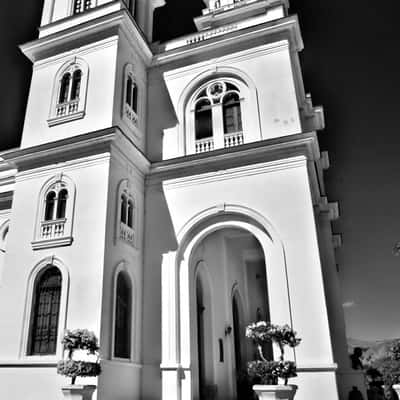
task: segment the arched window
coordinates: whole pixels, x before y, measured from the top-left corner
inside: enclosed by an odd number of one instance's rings
[[[128,209],[127,216],[127,223],[128,227],[133,228],[133,219],[134,205],[132,200],[131,198],[128,202],[128,206],[127,211]]]
[[[60,69],[56,77],[53,96],[48,124],[51,126],[77,119],[83,118],[84,114],[86,98],[86,92],[88,77],[88,67],[81,59],[74,59],[74,61],[67,64]]]
[[[241,102],[239,87],[227,80],[216,80],[208,84],[200,90],[194,99],[194,105],[193,109],[194,115],[194,130],[195,152],[200,153],[212,150],[218,147],[231,147],[244,143],[243,136]]]
[[[207,99],[201,99],[196,103],[195,112],[195,130],[196,140],[199,140],[213,136],[212,125],[212,117],[211,102]]]
[[[71,99],[72,100],[70,101],[79,99],[79,94],[80,90],[81,80],[82,73],[80,69],[79,69],[74,72],[72,79]]]
[[[56,214],[57,219],[61,219],[65,218],[67,202],[68,195],[68,191],[66,189],[62,189],[58,194],[57,203],[57,216]]]
[[[137,125],[139,112],[138,107],[138,87],[132,64],[128,64],[125,68],[124,81],[124,89],[123,112],[123,118],[132,124]]]
[[[60,88],[59,101],[58,99],[59,105],[68,101],[69,88],[71,79],[71,74],[69,73],[65,73],[61,79]]]
[[[46,198],[45,213],[44,220],[47,221],[54,219],[54,214],[56,199],[56,194],[54,191],[50,191],[47,195]]]
[[[115,303],[114,339],[114,357],[128,359],[131,357],[131,335],[132,301],[132,288],[127,274],[122,271],[118,273],[116,286]]]
[[[128,204],[127,199],[125,195],[122,195],[121,198],[121,217],[120,219],[122,223],[127,224],[127,208]]]
[[[43,186],[39,196],[37,224],[35,228],[35,235],[31,246],[35,249],[47,247],[53,247],[63,245],[68,245],[72,243],[72,224],[75,194],[75,187],[72,181],[64,175],[60,175],[57,177],[53,177]]]
[[[236,92],[229,92],[224,96],[223,101],[223,111],[224,133],[229,134],[239,132],[243,131],[242,130],[241,110],[239,94]]]
[[[74,0],[73,9],[73,14],[77,14],[85,11],[90,9],[91,7],[91,0]]]
[[[135,211],[136,203],[134,197],[131,191],[130,186],[127,180],[123,180],[119,185],[118,194],[118,222],[116,230],[116,238],[121,239],[126,242],[127,242],[135,247],[136,231]]]
[[[34,286],[32,310],[29,335],[28,350],[28,355],[44,355],[55,354],[57,345],[60,304],[62,280],[62,276],[60,270],[56,267],[49,265],[42,273],[37,276]]]

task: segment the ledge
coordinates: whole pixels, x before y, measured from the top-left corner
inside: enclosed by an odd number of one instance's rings
[[[0,360],[0,369],[5,368],[53,368],[57,366],[57,361],[49,360],[30,360],[24,359],[22,360]]]
[[[241,145],[228,148],[218,149],[212,151],[184,156],[158,162],[152,164],[150,172],[146,179],[148,184],[156,184],[162,181],[205,173],[224,169],[251,165],[260,163],[292,158],[298,156],[304,156],[309,160],[314,161],[320,158],[316,134],[315,132],[309,132],[271,139],[264,140]]]
[[[85,111],[82,111],[60,117],[56,117],[48,119],[47,122],[49,127],[72,121],[84,118],[85,114]]]
[[[31,243],[33,251],[34,250],[56,247],[68,246],[72,244],[73,238],[70,236],[67,237],[59,238],[43,240],[39,240],[33,241]]]

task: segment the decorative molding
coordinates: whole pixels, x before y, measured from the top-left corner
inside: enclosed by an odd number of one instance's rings
[[[84,118],[85,114],[85,111],[82,111],[78,112],[67,115],[64,116],[51,118],[47,120],[48,126],[51,127],[61,124]]]
[[[266,163],[249,165],[213,172],[193,175],[176,179],[173,179],[164,181],[163,185],[166,190],[181,187],[185,187],[193,185],[199,185],[229,179],[239,178],[244,176],[249,177],[249,176],[275,172],[285,170],[296,168],[300,168],[306,166],[307,160],[305,156],[299,156],[293,158],[285,159]]]
[[[332,237],[332,242],[335,249],[342,247],[342,235],[340,234],[334,234]]]
[[[110,160],[110,153],[105,153],[91,156],[86,156],[85,158],[57,163],[57,165],[51,164],[41,167],[29,170],[23,171],[17,174],[16,178],[16,182],[20,182],[28,180],[35,178],[48,177],[49,173],[54,174],[62,171],[65,172],[86,168],[102,164]]]
[[[238,30],[230,32],[214,39],[202,41],[191,44],[183,44],[179,46],[173,46],[173,41],[168,42],[154,50],[156,53],[153,59],[153,65],[159,65],[171,62],[195,54],[199,55],[202,52],[219,49],[218,48],[231,46],[249,40],[254,40],[259,37],[278,35],[280,40],[285,39],[289,41],[291,48],[297,51],[301,51],[303,46],[298,19],[296,15],[283,18],[278,21],[273,21],[254,26],[246,27],[241,27],[238,23]],[[177,39],[183,41],[188,39],[185,37]],[[175,47],[168,51],[168,46]],[[208,31],[203,31],[202,34],[204,34]]]
[[[321,151],[321,157],[320,161],[322,169],[325,170],[329,169],[330,165],[329,155],[327,151],[323,151],[322,153]]]
[[[318,214],[326,214],[329,219],[329,220],[333,221],[338,219],[340,215],[339,210],[339,206],[337,202],[329,203],[326,197],[321,197],[321,199],[320,203],[315,206],[315,212]]]
[[[91,156],[100,154],[101,157],[110,152],[112,145],[118,146],[118,142],[123,141],[123,146],[119,147],[123,153],[129,149],[135,160],[136,166],[144,171],[149,170],[150,162],[143,153],[126,133],[117,127],[113,127],[104,129],[67,138],[27,148],[9,150],[0,153],[1,157],[14,168],[18,168],[19,172],[44,167],[48,167],[51,163],[59,165],[62,163],[69,162],[74,159],[81,159]]]
[[[223,149],[219,149],[212,152],[196,154],[153,163],[149,174],[146,181],[147,185],[157,184],[162,181],[168,180],[189,175],[197,175],[217,170],[229,169],[240,166],[249,167],[249,164],[255,164],[266,163],[281,160],[283,156],[287,159],[303,156],[310,160],[315,160],[319,157],[319,153],[316,132],[310,132],[254,142],[234,147]]]
[[[72,244],[73,240],[74,239],[70,236],[66,237],[54,239],[44,240],[36,240],[31,242],[32,248],[34,250],[41,250],[41,249],[57,247],[68,246]]]
[[[53,23],[61,25],[53,33],[43,36],[36,40],[32,41],[20,46],[21,51],[34,63],[42,59],[54,56],[61,48],[64,53],[66,49],[72,48],[75,41],[81,43],[90,38],[91,42],[96,41],[96,35],[99,41],[104,39],[104,33],[107,32],[111,35],[117,36],[121,34],[120,30],[126,31],[127,35],[131,37],[133,41],[137,42],[137,48],[144,61],[149,65],[151,61],[152,55],[151,51],[143,34],[125,8],[121,6],[120,1],[106,3],[104,7],[116,5],[120,5],[119,9],[91,20],[83,22],[77,25],[68,24],[62,25],[67,20],[65,19]],[[95,9],[79,15],[87,15],[95,10]],[[49,24],[48,27],[54,24]]]

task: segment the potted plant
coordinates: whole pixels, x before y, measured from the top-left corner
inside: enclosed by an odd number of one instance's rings
[[[74,330],[66,330],[62,339],[64,358],[57,363],[57,373],[71,378],[71,384],[66,386],[62,387],[62,391],[66,399],[83,400],[90,400],[96,388],[96,385],[79,385],[75,384],[77,377],[96,377],[101,373],[98,340],[95,334],[85,329],[78,329]],[[85,358],[84,360],[77,358]]]
[[[391,342],[385,355],[379,359],[375,361],[373,366],[381,373],[384,386],[385,396],[390,399],[393,397],[391,392],[394,390],[400,399],[400,339]]]
[[[257,359],[248,363],[247,370],[250,380],[254,383],[253,389],[257,394],[260,400],[273,399],[289,400],[293,399],[297,389],[297,385],[288,385],[288,379],[297,376],[295,361],[284,361],[284,350],[286,345],[293,348],[300,344],[301,339],[296,337],[296,332],[287,325],[281,326],[261,321],[248,325],[246,329],[246,336],[254,341],[257,351]],[[277,344],[280,350],[280,356],[279,361],[267,360],[263,353],[263,346],[269,342]],[[279,384],[279,379],[283,380],[283,384]]]

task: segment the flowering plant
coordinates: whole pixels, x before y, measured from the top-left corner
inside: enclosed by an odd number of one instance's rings
[[[400,338],[391,343],[387,350],[386,354],[382,357],[376,360],[373,364],[373,368],[375,368],[381,373],[384,385],[386,396],[390,397],[391,388],[393,384],[400,384]]]
[[[284,361],[284,347],[287,346],[294,348],[300,344],[301,340],[293,329],[287,325],[279,326],[264,321],[260,321],[249,325],[246,329],[246,337],[252,339],[257,348],[259,360],[253,361],[248,363],[248,374],[253,380],[263,384],[278,384],[278,378],[283,379],[286,386],[289,378],[297,376],[296,371],[296,364],[292,361]],[[278,345],[281,353],[279,361],[273,361],[267,360],[264,356],[262,346],[268,342],[272,342]]]
[[[72,331],[68,330],[65,331],[62,341],[64,352],[67,351],[67,359],[60,360],[57,365],[57,373],[71,378],[74,385],[77,377],[87,377],[98,376],[101,372],[100,362],[98,353],[99,349],[98,340],[94,333],[85,329],[77,329]],[[74,360],[73,355],[76,350],[86,350],[88,355],[96,356],[96,362],[78,360]]]
[[[97,338],[94,333],[86,329],[77,329],[75,330],[66,330],[63,337],[62,342],[64,349],[69,352],[69,357],[71,357],[74,350],[87,350],[89,354],[95,354],[99,349],[98,342]]]

